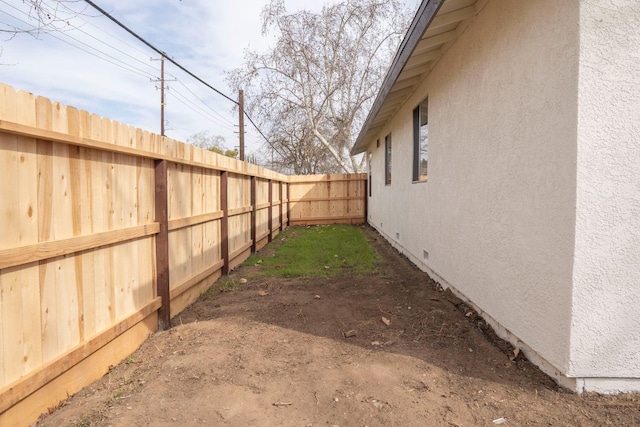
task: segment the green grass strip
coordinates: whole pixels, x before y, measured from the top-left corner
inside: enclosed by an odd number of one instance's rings
[[[374,272],[379,256],[369,244],[361,227],[349,225],[324,225],[326,226],[290,227],[274,239],[278,244],[273,244],[264,249],[265,254],[258,253],[253,255],[245,261],[245,265],[258,265],[260,270],[257,276],[262,277],[326,277],[344,274],[361,274]],[[276,252],[267,255],[271,248]]]

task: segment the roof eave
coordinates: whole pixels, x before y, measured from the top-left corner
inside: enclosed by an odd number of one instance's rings
[[[363,126],[351,150],[351,156],[364,152],[366,148],[365,136],[373,123],[385,100],[417,45],[420,41],[422,36],[437,14],[445,0],[423,0],[402,42],[386,75],[385,79]]]

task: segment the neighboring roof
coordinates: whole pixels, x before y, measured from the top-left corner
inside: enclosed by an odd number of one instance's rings
[[[455,41],[469,23],[485,5],[488,0],[423,0],[399,48],[366,120],[351,151],[352,156],[365,151],[369,142],[376,138],[379,132],[391,119],[424,79],[444,53]]]

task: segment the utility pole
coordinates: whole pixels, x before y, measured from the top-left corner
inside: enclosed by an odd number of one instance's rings
[[[161,102],[160,106],[161,108],[160,115],[160,119],[161,123],[160,126],[161,132],[161,136],[165,137],[165,121],[164,117],[165,101],[164,68],[165,57],[163,55],[160,60],[161,64],[160,71],[161,69],[160,82],[160,86]]]
[[[245,160],[244,131],[244,103],[243,90],[239,90],[239,100],[238,104],[239,108],[239,158],[242,162]]]
[[[152,82],[160,82],[160,87],[155,88],[160,90],[161,99],[160,104],[160,133],[162,137],[166,136],[165,133],[165,89],[169,90],[165,86],[166,81],[164,69],[165,61],[165,57],[163,54],[160,59],[160,79],[151,79]],[[152,61],[157,61],[158,59],[151,58]],[[169,81],[176,81],[173,79]]]

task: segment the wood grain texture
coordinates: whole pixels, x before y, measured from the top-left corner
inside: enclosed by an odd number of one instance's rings
[[[223,260],[219,260],[199,273],[189,278],[178,284],[171,289],[170,296],[172,300],[187,291],[192,287],[207,278],[219,272],[223,264]]]
[[[128,241],[158,233],[160,228],[158,223],[151,223],[138,226],[70,238],[43,242],[30,245],[7,249],[0,250],[0,269],[17,266],[34,262],[62,256],[86,250]]]
[[[144,319],[129,328],[110,342],[40,388],[36,390],[4,412],[0,411],[0,426],[19,426],[30,425],[35,422],[40,415],[64,399],[80,390],[84,385],[89,384],[103,376],[108,371],[109,367],[118,363],[138,348],[157,328],[157,316],[155,311]]]
[[[125,145],[118,145],[106,141],[112,140],[111,130],[103,130],[98,139],[68,135],[58,127],[54,130],[25,125],[4,119],[0,119],[0,131],[9,134],[32,137],[36,139],[44,140],[123,154],[140,157],[171,161],[189,166],[193,166],[212,170],[233,172],[235,174],[247,176],[258,176],[286,181],[286,176],[260,167],[246,168],[237,168],[225,165],[223,161],[216,164],[206,163],[182,158],[186,144],[163,137],[164,145],[160,144],[160,151],[149,151],[135,148]]]
[[[57,358],[47,363],[37,370],[22,378],[17,382],[9,385],[0,391],[0,414],[12,406],[83,360],[119,336],[157,310],[162,302],[157,298],[142,309],[105,331],[89,339],[81,345],[76,346]]]

